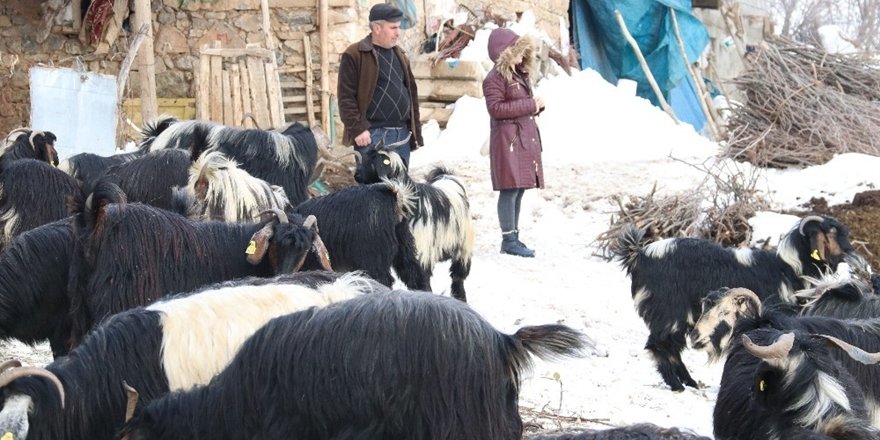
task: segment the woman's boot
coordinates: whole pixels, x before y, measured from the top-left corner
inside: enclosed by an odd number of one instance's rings
[[[529,258],[534,257],[534,252],[518,241],[517,236],[517,230],[504,232],[502,234],[501,254],[502,253]]]

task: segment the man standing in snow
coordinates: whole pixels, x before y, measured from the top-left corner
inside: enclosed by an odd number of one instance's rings
[[[521,38],[510,29],[500,28],[492,31],[488,43],[489,57],[495,64],[484,80],[482,87],[490,119],[490,164],[493,189],[499,192],[497,208],[502,235],[501,252],[522,257],[534,257],[535,253],[519,240],[519,219],[522,196],[527,188],[544,188],[541,138],[535,118],[545,107],[541,97],[534,96],[529,73],[535,59],[533,43],[527,38]]]
[[[396,150],[408,167],[410,152],[423,144],[421,132],[418,97],[416,85],[409,62],[402,49],[397,46],[400,33],[400,22],[403,18],[403,12],[391,5],[377,4],[372,7],[369,14],[370,35],[348,47],[341,57],[339,70],[337,95],[341,120],[344,125],[343,144],[354,145],[356,151],[361,151],[380,142],[391,144],[410,137],[410,141]]]

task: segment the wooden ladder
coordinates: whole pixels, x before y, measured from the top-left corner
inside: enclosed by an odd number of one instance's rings
[[[309,127],[321,122],[323,114],[320,108],[320,81],[315,82],[315,73],[320,78],[321,73],[320,66],[313,63],[311,41],[308,34],[302,33],[302,39],[304,61],[296,67],[279,69],[279,72],[283,111],[287,120],[307,120]]]

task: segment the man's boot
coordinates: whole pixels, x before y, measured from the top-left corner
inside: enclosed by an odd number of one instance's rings
[[[502,253],[529,258],[534,257],[535,253],[517,240],[517,231],[513,231],[503,232],[502,235],[501,254]]]

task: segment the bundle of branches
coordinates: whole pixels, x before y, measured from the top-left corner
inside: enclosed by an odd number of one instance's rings
[[[445,32],[441,31],[442,38],[437,47],[437,51],[433,56],[433,65],[438,62],[447,58],[458,58],[465,47],[474,39],[476,26],[468,23],[456,26],[452,26],[450,22],[444,22]]]
[[[751,242],[751,228],[748,221],[757,211],[767,209],[768,203],[756,189],[758,177],[754,172],[747,173],[737,167],[730,161],[719,161],[709,166],[700,168],[708,174],[701,184],[693,190],[662,197],[656,195],[656,186],[644,197],[612,197],[619,210],[611,216],[609,229],[599,235],[594,243],[598,250],[597,255],[609,259],[613,256],[617,239],[625,228],[632,225],[645,230],[645,239],[651,241],[674,237],[694,237],[712,240],[724,246],[746,245]]]
[[[880,72],[871,61],[860,56],[829,54],[820,49],[804,46],[787,40],[777,39],[768,42],[750,56],[748,69],[733,82],[747,94],[746,104],[734,107],[729,126],[729,138],[725,156],[747,161],[758,166],[779,168],[814,165],[827,162],[835,154],[851,151],[880,156]]]

